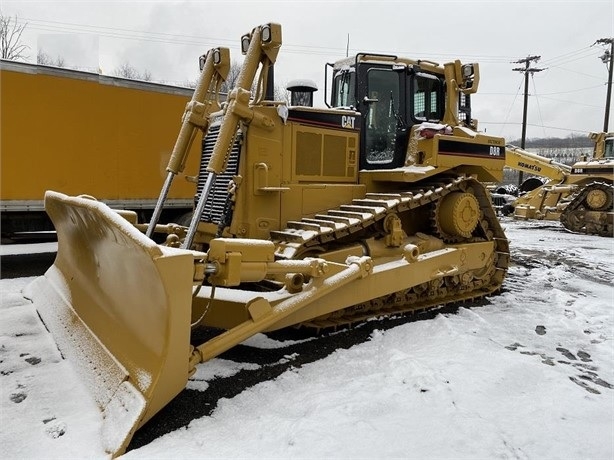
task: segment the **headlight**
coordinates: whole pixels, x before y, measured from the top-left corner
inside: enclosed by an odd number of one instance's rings
[[[262,27],[261,34],[261,38],[263,43],[268,43],[271,39],[271,30],[269,25],[265,25],[263,26]]]
[[[241,37],[241,50],[242,54],[246,54],[249,48],[249,47],[251,40],[251,34],[247,34]]]
[[[473,64],[466,64],[462,66],[462,75],[464,79],[467,79],[474,75],[474,69]]]

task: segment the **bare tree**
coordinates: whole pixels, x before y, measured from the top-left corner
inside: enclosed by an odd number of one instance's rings
[[[151,81],[152,77],[150,71],[146,70],[142,73],[137,70],[137,69],[127,62],[125,62],[117,68],[114,73],[116,76],[124,78],[136,80]]]
[[[62,67],[66,66],[64,58],[62,56],[58,56],[54,59],[40,48],[37,53],[37,64],[49,66]]]
[[[242,65],[236,61],[232,61],[230,67],[228,75],[225,81],[221,84],[220,91],[223,93],[229,93],[234,87],[240,73]]]
[[[28,56],[23,53],[30,47],[20,42],[21,41],[22,34],[26,27],[27,23],[20,24],[19,26],[17,16],[13,18],[0,14],[0,48],[1,58],[9,60],[15,60],[26,59]]]
[[[274,97],[275,101],[285,102],[286,104],[290,104],[289,95],[285,84],[281,84],[275,83],[274,86]]]
[[[234,87],[239,76],[242,66],[239,62],[233,61],[231,64],[228,75],[225,81],[222,83],[220,91],[223,93],[229,93]],[[274,84],[274,99],[277,101],[283,101],[288,102],[288,98],[287,93],[283,85]],[[255,91],[256,82],[255,81],[251,90],[253,95]]]
[[[51,66],[49,65],[53,65],[53,59],[46,53],[41,49],[39,49],[37,53],[37,64]]]
[[[138,79],[138,71],[131,65],[127,62],[125,62],[115,69],[114,74],[117,76],[130,79]]]

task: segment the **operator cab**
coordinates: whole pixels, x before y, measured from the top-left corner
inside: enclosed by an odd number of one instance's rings
[[[438,73],[428,71],[420,67],[420,61],[399,60],[396,56],[384,55],[359,54],[354,58],[350,58],[335,64],[333,70],[331,101],[331,107],[349,107],[362,113],[360,169],[365,170],[398,168],[405,164],[410,128],[416,124],[427,123],[439,124],[444,119],[446,90],[443,69],[430,61],[428,67],[438,69]],[[459,108],[459,116],[470,120],[469,95],[465,95]]]
[[[609,137],[605,139],[604,144],[604,151],[603,158],[606,159],[614,160],[614,137]]]

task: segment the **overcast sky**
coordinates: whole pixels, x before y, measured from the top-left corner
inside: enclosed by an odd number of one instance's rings
[[[523,109],[524,75],[511,69],[524,66],[512,62],[531,56],[542,56],[531,66],[544,71],[535,72],[529,82],[529,101],[527,137],[566,137],[574,132],[580,136],[603,129],[608,75],[606,64],[600,58],[608,47],[594,43],[600,39],[614,37],[614,0],[540,1],[361,1],[160,1],[61,1],[1,0],[2,15],[18,17],[20,22],[28,22],[22,39],[29,45],[29,62],[35,62],[39,47],[53,59],[61,55],[67,66],[75,66],[113,75],[118,66],[127,62],[140,71],[150,71],[152,79],[181,85],[198,77],[198,56],[214,46],[229,46],[233,61],[242,62],[238,46],[240,36],[260,24],[274,21],[282,24],[283,44],[277,60],[275,76],[279,85],[298,78],[313,79],[320,88],[315,96],[316,106],[324,105],[324,64],[345,57],[349,36],[349,55],[369,51],[444,62],[455,59],[480,63],[481,79],[478,94],[473,98],[474,114],[481,130],[513,140],[520,138]],[[610,114],[609,131],[614,129],[613,118]]]

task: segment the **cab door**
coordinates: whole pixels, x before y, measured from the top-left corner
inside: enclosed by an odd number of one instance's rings
[[[358,74],[358,105],[364,121],[361,139],[362,151],[360,165],[361,169],[388,169],[404,165],[407,140],[407,134],[405,94],[405,87],[404,82],[406,74],[403,70],[395,69],[390,66],[364,64],[359,67]]]

